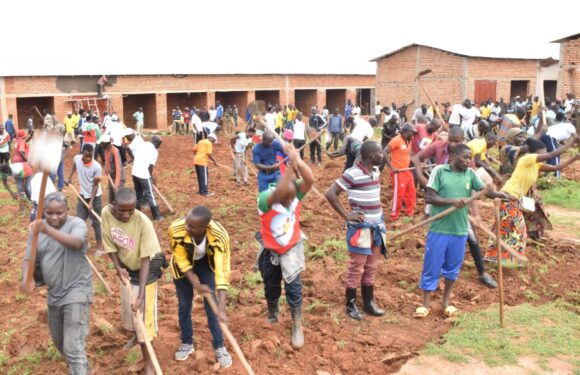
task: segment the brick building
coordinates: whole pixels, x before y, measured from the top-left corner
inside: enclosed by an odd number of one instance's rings
[[[577,97],[580,96],[580,33],[579,33],[551,42],[560,44],[560,59],[558,81],[558,88],[557,90],[560,96],[564,98],[566,93],[574,93]]]
[[[490,97],[494,100],[503,97],[506,102],[515,96],[542,95],[552,98],[556,96],[558,73],[557,60],[547,59],[499,58],[466,55],[418,44],[411,44],[371,60],[377,63],[375,87],[376,99],[384,103],[414,103],[413,107],[429,102],[427,97],[416,80],[417,73],[431,68],[431,73],[420,78],[431,98],[440,103],[447,101],[460,104],[466,97],[478,103]]]
[[[108,80],[103,89],[103,98],[97,99],[97,82],[101,76],[22,76],[0,77],[0,118],[4,121],[9,113],[14,115],[16,125],[21,128],[25,127],[28,116],[34,116],[35,127],[43,124],[39,113],[45,108],[52,110],[60,120],[76,106],[81,105],[86,109],[90,106],[96,105],[101,113],[106,110],[115,111],[127,125],[134,126],[132,115],[140,105],[145,109],[145,128],[165,130],[170,122],[171,110],[178,104],[181,108],[194,106],[210,108],[218,99],[224,106],[236,104],[243,119],[246,106],[254,100],[262,100],[274,104],[294,104],[301,110],[308,113],[312,105],[344,108],[345,101],[350,98],[353,102],[371,103],[374,83],[374,75],[258,74],[215,75],[128,75],[108,76]]]

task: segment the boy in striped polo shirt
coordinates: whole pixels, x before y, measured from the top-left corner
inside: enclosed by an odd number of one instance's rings
[[[384,311],[378,308],[373,300],[374,284],[374,279],[378,269],[381,252],[386,258],[386,231],[380,197],[380,183],[378,166],[382,164],[384,156],[380,144],[374,141],[367,141],[362,144],[360,154],[362,159],[351,168],[347,169],[343,174],[330,188],[326,193],[326,197],[332,207],[348,223],[347,234],[347,245],[350,259],[346,277],[346,310],[350,317],[356,320],[362,320],[362,316],[356,305],[356,289],[361,284],[364,311],[373,316],[384,316]],[[351,212],[346,212],[339,201],[337,196],[343,191],[347,191],[349,204]]]

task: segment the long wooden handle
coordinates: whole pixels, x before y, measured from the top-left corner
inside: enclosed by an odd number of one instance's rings
[[[307,146],[318,139],[323,133],[327,131],[327,129],[322,129],[316,136],[312,138],[307,142],[296,150],[299,152],[305,148]],[[290,157],[287,157],[281,161],[284,162],[288,160],[289,158]],[[281,137],[279,136],[278,137],[281,141]]]
[[[436,117],[445,123],[443,120],[442,116],[440,114],[438,109],[436,105],[427,91],[425,87],[420,79],[418,79],[419,84],[421,88],[427,97],[430,103],[433,108],[433,111]]]
[[[105,288],[108,295],[113,295],[113,291],[112,290],[102,275],[98,270],[94,264],[92,262],[86,254],[85,256],[90,266],[93,271],[97,276],[104,287]]]
[[[68,186],[68,187],[72,187],[71,188],[75,194],[79,199],[91,213],[91,214],[95,216],[100,223],[102,223],[102,221],[99,215],[92,209],[74,186],[71,182]]]
[[[424,226],[449,214],[459,209],[454,206],[452,206],[440,213],[427,219],[404,230],[392,236],[391,239],[393,240],[401,236],[414,230]],[[488,192],[488,188],[484,188],[471,197],[467,199],[466,206],[475,200],[479,198]]]
[[[495,238],[495,234],[488,228],[482,223],[478,222],[475,218],[470,215],[469,219],[472,225],[482,230],[485,234],[491,238]],[[500,238],[500,243],[502,248],[507,251],[513,256],[523,261],[527,261],[527,257],[523,256],[516,251],[514,250],[503,241],[502,242]]]
[[[207,286],[201,284],[198,277],[194,274],[194,288],[203,293],[205,299],[208,303],[213,312],[218,319],[219,325],[222,331],[234,349],[240,360],[245,370],[248,375],[256,375],[247,361],[239,345],[226,324],[220,321],[219,320],[219,311],[216,303],[214,297]]]
[[[146,328],[140,308],[135,312],[133,312],[135,325],[135,329],[139,331],[143,337],[145,342],[146,348],[150,358],[153,364],[156,375],[162,375],[163,373],[157,358],[155,352],[147,335]],[[134,298],[131,285],[128,279],[122,279],[124,285],[127,289],[132,303],[135,298]]]
[[[503,279],[502,266],[501,241],[501,237],[500,204],[499,199],[494,199],[494,214],[496,222],[496,249],[498,269],[498,282],[499,286],[498,290],[499,294],[499,302],[500,325],[505,328],[504,317],[504,302]]]
[[[22,278],[21,291],[27,294],[31,293],[35,286],[34,275],[37,253],[38,242],[39,234],[38,230],[34,230],[31,245],[30,255],[25,277]],[[49,175],[49,171],[44,171],[42,177],[35,222],[37,223],[42,221],[46,188]]]
[[[410,167],[406,168],[398,169],[399,172],[403,171],[407,171],[416,169],[416,167]],[[433,167],[438,165],[436,164],[431,164],[427,165],[421,166],[421,168],[428,168]]]
[[[172,214],[175,212],[173,208],[166,198],[165,197],[158,189],[154,184],[152,184],[153,188],[155,191],[156,192]]]

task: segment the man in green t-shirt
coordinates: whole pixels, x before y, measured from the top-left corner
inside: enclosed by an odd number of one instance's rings
[[[124,328],[130,331],[135,331],[133,324],[133,312],[140,310],[143,314],[147,337],[150,341],[157,336],[157,280],[161,274],[160,267],[154,267],[152,260],[158,265],[162,256],[160,246],[151,220],[143,213],[136,209],[136,195],[133,189],[127,188],[120,188],[115,195],[115,202],[105,207],[102,211],[102,217],[103,241],[105,250],[109,255],[121,280],[130,279],[131,283],[131,290],[134,300],[130,300],[129,290],[123,286],[121,292],[122,317]],[[137,339],[140,345],[144,360],[146,373],[152,373],[153,367],[145,345],[145,339],[137,331]]]
[[[467,201],[473,191],[480,191],[485,186],[473,170],[469,168],[472,158],[472,153],[470,148],[462,143],[452,149],[453,158],[450,164],[440,165],[433,170],[426,188],[426,202],[432,205],[431,213],[432,217],[455,205],[457,210],[431,223],[427,237],[423,269],[420,286],[423,291],[423,306],[417,308],[414,317],[423,318],[429,314],[430,296],[436,290],[441,274],[445,279],[445,286],[442,303],[446,316],[455,316],[460,313],[459,309],[449,305],[449,299],[454,283],[458,277],[463,261],[468,232]],[[506,194],[490,190],[485,195],[490,198],[499,198],[510,199]]]

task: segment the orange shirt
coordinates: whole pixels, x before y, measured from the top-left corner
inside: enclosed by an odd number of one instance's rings
[[[390,141],[388,145],[391,151],[391,163],[392,167],[396,169],[400,169],[409,167],[411,159],[411,153],[410,140],[408,143],[400,134]]]
[[[200,141],[197,145],[195,145],[193,149],[195,153],[194,162],[195,165],[206,166],[208,165],[208,155],[212,155],[212,146],[213,146],[212,142],[206,139]]]

